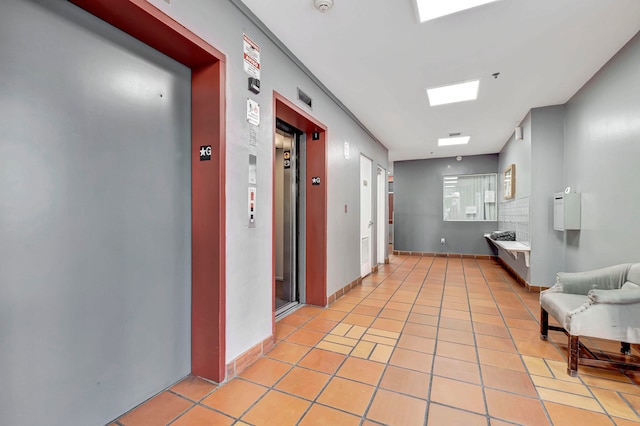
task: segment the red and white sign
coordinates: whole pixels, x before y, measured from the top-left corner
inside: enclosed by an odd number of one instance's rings
[[[251,124],[255,126],[260,126],[260,107],[259,103],[251,99],[247,98],[247,121]]]
[[[243,34],[243,49],[244,67],[244,71],[251,76],[259,80],[260,78],[260,47],[252,40],[245,34]]]

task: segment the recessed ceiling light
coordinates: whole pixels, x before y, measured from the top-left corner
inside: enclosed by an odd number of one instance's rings
[[[423,22],[459,12],[465,10],[496,1],[498,0],[416,0],[418,13],[420,22]]]
[[[479,84],[479,80],[474,80],[472,81],[445,86],[426,89],[430,105],[430,106],[434,106],[465,101],[473,100],[477,99]]]
[[[438,146],[442,146],[459,145],[466,144],[470,141],[470,136],[462,136],[462,137],[440,138],[438,140]]]

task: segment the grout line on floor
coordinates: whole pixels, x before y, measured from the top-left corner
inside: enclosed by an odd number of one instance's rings
[[[349,358],[350,354],[339,354],[345,357],[335,370],[329,377],[324,385],[316,395],[307,408],[301,416],[297,423],[301,422],[312,408],[314,404],[317,404],[329,408],[351,415],[355,415],[354,413],[343,410],[337,407],[329,406],[318,401],[318,399],[323,393],[327,388],[333,379],[337,377],[346,380],[350,380],[359,383],[365,384],[371,387],[371,385],[365,383],[350,379],[339,376],[336,375]],[[297,367],[307,369],[311,371],[317,371],[310,368],[305,367],[298,365],[304,358],[303,356],[294,364],[292,368],[285,373],[276,383],[274,383],[271,389],[274,389],[275,387],[292,369]],[[279,391],[297,398],[300,398],[306,401],[310,401],[308,399],[279,390]],[[323,341],[324,337],[310,349],[326,350],[321,348],[317,348],[317,344]],[[373,391],[371,399],[369,403],[370,404],[374,397],[376,392],[376,386]],[[362,414],[360,424],[362,424],[364,420],[366,413],[366,409],[363,415]],[[347,314],[351,313],[360,303],[359,303],[354,305],[354,307]],[[324,333],[325,337],[331,333],[332,329]],[[297,327],[298,329],[302,327],[302,323],[301,325]],[[382,283],[378,283],[378,285],[374,288],[376,288]],[[335,325],[341,324],[343,322],[339,322]],[[352,323],[350,329],[354,327]],[[240,417],[246,415],[246,412]],[[363,298],[360,302],[365,299]],[[308,355],[309,351],[305,356]],[[314,319],[317,315],[313,317]],[[263,395],[260,399],[264,397]],[[380,379],[382,379],[382,375]]]
[[[335,325],[328,331],[319,331],[305,327],[323,312],[330,310],[331,306],[316,312],[298,325],[287,325],[293,331],[275,342],[274,349],[284,342],[306,348],[301,356],[294,362],[271,358],[267,352],[264,357],[286,365],[286,371],[268,387],[248,379],[238,376],[231,380],[240,380],[261,386],[266,391],[248,406],[237,418],[210,406],[201,403],[223,387],[219,384],[197,401],[170,389],[166,389],[169,393],[195,404],[175,417],[170,423],[175,423],[197,405],[234,420],[237,425],[271,390],[299,399],[309,404],[295,424],[301,424],[315,404],[349,415],[353,413],[340,408],[318,402],[321,395],[325,392],[331,381],[338,377],[342,379],[368,386],[373,389],[360,420],[359,425],[369,422],[376,425],[381,423],[367,418],[377,398],[383,390],[389,393],[426,402],[423,425],[428,425],[430,412],[433,407],[440,406],[483,417],[490,423],[493,419],[508,424],[517,424],[513,419],[509,420],[490,416],[486,390],[492,390],[537,401],[541,409],[540,416],[553,425],[547,406],[549,402],[580,409],[580,405],[563,404],[559,402],[543,400],[538,390],[547,386],[537,386],[534,382],[531,367],[538,364],[527,365],[514,337],[515,329],[529,330],[529,324],[518,320],[530,321],[524,313],[529,314],[539,324],[538,318],[532,314],[533,297],[523,292],[505,273],[504,269],[493,261],[466,259],[401,257],[392,256],[390,264],[364,279],[361,287],[354,288],[348,298],[342,308],[334,311],[344,314],[341,320],[329,320]],[[350,336],[355,340],[347,342],[350,348],[347,354],[340,353],[343,358],[312,399],[293,394],[276,388],[294,369],[317,371],[312,368],[301,366],[300,363],[314,350],[321,350],[336,354],[340,352],[319,348],[318,344],[324,341],[339,324],[349,325],[352,330],[355,325],[343,322],[348,315],[354,314],[357,309],[365,306],[370,308],[361,311],[378,312],[374,315],[362,314],[372,321],[368,326],[364,326],[361,334],[356,338],[357,332]],[[509,341],[515,348],[515,352],[493,348],[501,352],[516,354],[533,385],[537,397],[530,397],[528,393],[519,393],[517,388],[506,390],[486,385],[483,373],[491,364],[484,365],[480,361],[480,348],[478,340],[480,334],[486,334],[477,332],[474,317],[479,318],[480,315],[491,315],[500,318]],[[478,369],[479,383],[434,374],[438,350],[444,342],[464,345],[465,348],[473,345],[475,353],[475,363]],[[485,414],[456,406],[432,401],[434,377],[441,377],[458,382],[481,387]],[[369,332],[377,321],[382,319],[389,321],[399,321],[402,326],[396,337],[381,336],[390,339],[385,345],[392,347],[386,362],[370,359],[379,343],[375,343],[367,357],[351,355]],[[402,338],[410,335],[404,331],[409,324],[435,328],[435,333],[430,329],[416,327],[412,336],[433,340],[432,354],[426,353],[421,341],[417,340],[402,348],[408,354],[428,354],[431,358],[431,366],[427,372],[403,366],[393,366],[391,360],[398,349]],[[386,374],[392,367],[408,371],[417,371],[423,374],[428,374],[426,399],[399,390],[385,388],[381,386]],[[381,373],[373,385],[363,376],[342,377],[337,374],[350,359],[365,360],[382,364]],[[589,396],[584,397],[594,400],[605,416],[613,422],[618,418],[614,414],[621,414],[613,410],[610,414],[596,395],[593,390],[601,387],[587,385],[583,378],[588,377],[604,378],[594,373],[582,373],[575,382],[586,389]],[[302,329],[316,332],[323,336],[317,342],[310,346],[286,340],[294,333]],[[528,358],[541,360],[552,380],[561,380],[568,383],[573,382],[556,376],[561,373],[552,359],[536,355],[527,355]],[[630,400],[624,396],[634,394],[631,389],[617,390],[604,388],[618,399],[621,398],[630,415],[640,416]],[[375,329],[387,331],[398,328],[397,323],[381,321]],[[483,304],[472,304],[472,300],[492,302],[492,309],[479,309]],[[468,320],[456,313],[443,317],[444,310],[468,313]],[[459,329],[457,321],[469,321],[470,331]],[[548,342],[566,358],[565,352],[555,340]],[[629,383],[638,388],[638,384],[627,372],[623,372]],[[425,315],[431,317],[435,310],[438,317],[433,321],[421,316]],[[584,396],[555,388],[550,388],[555,391],[573,395]],[[119,426],[124,426],[120,420],[127,412],[112,422]],[[465,359],[450,356],[442,355],[461,362],[470,362]],[[530,334],[522,333],[517,336],[526,337],[527,343],[532,338]],[[381,306],[369,305],[366,301],[375,302]],[[389,311],[394,308],[402,308],[397,313]],[[442,334],[445,329],[452,330],[452,333]],[[464,335],[458,333],[471,333],[471,339]],[[443,324],[443,318],[453,321]],[[507,318],[515,326],[508,326]],[[426,350],[432,350],[429,342]],[[391,303],[408,304],[395,306]],[[353,317],[357,323],[360,317]],[[421,329],[429,332],[421,334]],[[486,336],[496,337],[493,333]],[[419,313],[414,310],[419,310],[426,313]],[[439,302],[437,306],[431,302]],[[425,308],[417,309],[418,305]],[[466,343],[473,341],[472,345]]]

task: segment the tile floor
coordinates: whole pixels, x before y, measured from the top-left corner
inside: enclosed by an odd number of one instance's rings
[[[387,265],[328,308],[304,307],[276,323],[276,348],[222,387],[194,377],[187,378],[116,420],[112,425],[130,426],[149,425],[386,425],[605,425],[627,425],[640,423],[640,374],[604,371],[580,366],[580,376],[573,378],[566,374],[566,337],[560,332],[550,332],[550,342],[540,341],[538,329],[538,294],[529,292],[516,283],[500,265],[490,260],[395,256]],[[617,351],[618,344],[593,341],[590,347]]]

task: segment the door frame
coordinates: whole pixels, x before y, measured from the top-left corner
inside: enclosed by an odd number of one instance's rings
[[[387,190],[386,192],[387,172],[382,166],[377,165],[377,175],[376,183],[377,181],[376,212],[376,264],[384,264],[387,244],[386,243],[386,216],[387,218],[386,212]]]
[[[305,284],[306,304],[326,307],[327,301],[327,284],[326,280],[327,262],[327,127],[278,92],[273,91],[273,141],[275,141],[276,119],[281,120],[305,133],[306,137],[306,179],[304,183],[306,191],[305,237]],[[275,313],[275,197],[272,197],[272,309]],[[272,194],[275,194],[275,154],[272,163]],[[312,176],[320,179],[320,185],[313,185],[311,181]],[[272,327],[275,334],[275,315]],[[318,139],[313,138],[313,133],[317,133]]]
[[[221,383],[226,377],[225,353],[226,333],[226,272],[225,268],[226,248],[226,174],[225,163],[226,159],[225,94],[226,79],[225,66],[226,58],[222,53],[151,4],[144,0],[68,0],[72,3],[191,69],[192,77],[191,121],[192,229],[192,256],[191,373]],[[212,146],[211,161],[199,162],[200,146]]]

